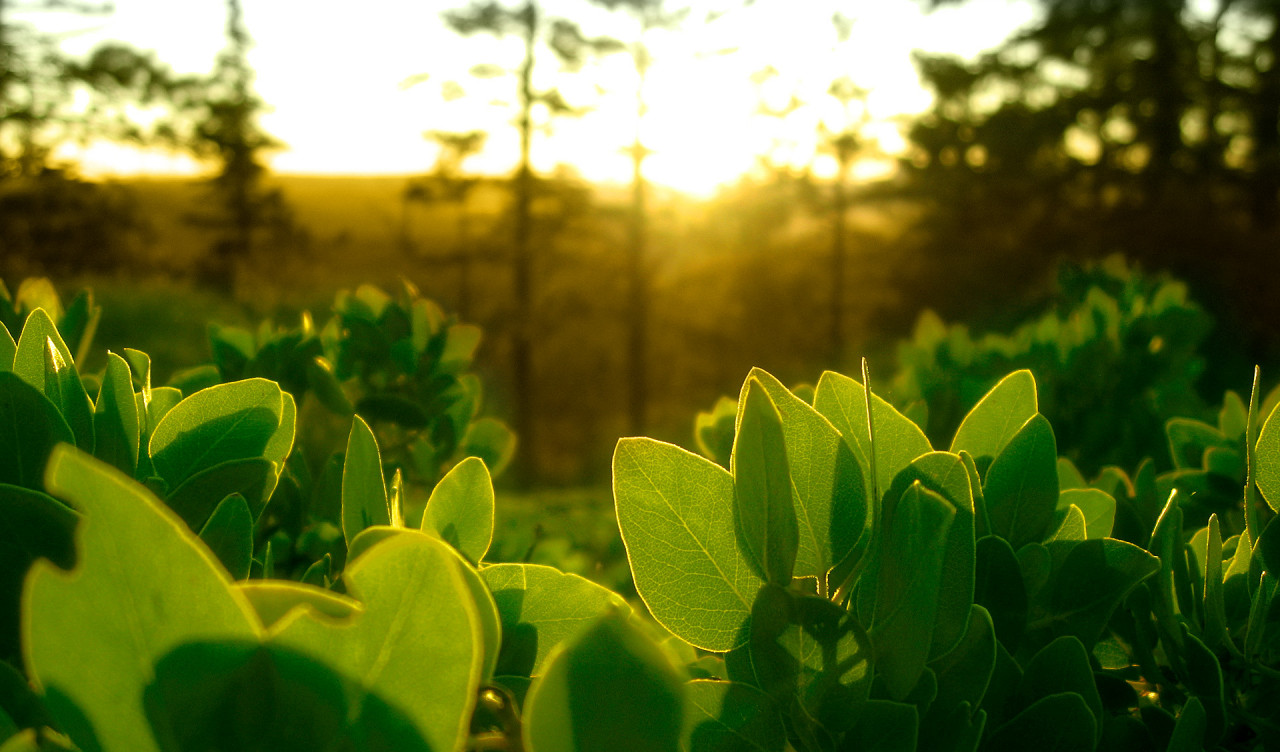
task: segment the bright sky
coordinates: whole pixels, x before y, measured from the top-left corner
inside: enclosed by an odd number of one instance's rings
[[[796,164],[813,159],[819,120],[839,130],[843,113],[825,93],[833,78],[848,76],[869,91],[870,134],[890,153],[903,146],[894,117],[919,112],[929,105],[910,58],[913,48],[971,56],[1000,42],[1034,16],[1028,0],[974,0],[926,14],[917,0],[866,0],[840,3],[827,0],[759,0],[752,6],[702,25],[702,2],[681,33],[652,32],[653,67],[646,83],[649,111],[641,134],[653,154],[645,166],[651,180],[700,195],[751,170],[757,155],[775,148]],[[269,159],[276,172],[298,174],[411,174],[429,171],[437,152],[423,131],[485,129],[491,132],[486,150],[466,164],[472,170],[496,173],[511,169],[519,153],[514,117],[515,76],[478,81],[466,72],[479,61],[516,67],[522,54],[518,42],[483,36],[459,38],[440,23],[439,10],[465,4],[415,0],[243,0],[245,20],[256,45],[249,59],[256,69],[258,93],[274,110],[261,118],[262,126],[289,146]],[[569,163],[590,180],[626,182],[630,159],[621,153],[635,132],[635,74],[626,55],[586,65],[581,75],[557,77],[554,57],[546,54],[536,75],[541,86],[559,85],[571,103],[591,105],[594,111],[579,119],[557,119],[551,132],[538,134],[533,145],[536,169]],[[207,72],[224,43],[225,2],[218,0],[115,0],[116,14],[106,19],[74,19],[77,28],[96,27],[65,44],[73,52],[102,41],[114,38],[151,51],[179,72]],[[190,162],[163,153],[139,153],[100,144],[80,156],[85,173],[105,175],[192,171]],[[547,14],[578,20],[587,34],[633,39],[637,26],[627,15],[606,13],[582,0],[545,0]],[[762,97],[776,106],[794,95],[811,104],[783,122],[752,115]],[[830,18],[836,9],[855,20],[851,39],[839,45]],[[751,74],[770,64],[781,74],[762,88],[752,83]],[[461,83],[468,96],[448,102],[447,82]],[[425,72],[427,81],[406,89],[404,80]],[[42,14],[31,18],[44,26],[57,22]],[[832,169],[819,157],[817,170]],[[869,161],[863,173],[878,169]]]

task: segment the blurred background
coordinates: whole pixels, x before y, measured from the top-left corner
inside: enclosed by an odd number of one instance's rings
[[[1268,387],[1280,369],[1280,2],[1270,0],[894,0],[871,2],[548,0],[500,3],[296,0],[0,0],[0,276],[13,290],[25,278],[47,275],[64,294],[91,286],[103,311],[87,370],[101,367],[104,350],[134,347],[150,352],[156,381],[211,359],[208,326],[298,325],[304,309],[326,319],[338,291],[369,283],[393,291],[404,280],[483,333],[474,367],[485,387],[485,411],[510,423],[520,441],[508,488],[606,487],[615,439],[642,433],[692,448],[694,417],[737,389],[753,365],[791,384],[814,383],[824,368],[858,375],[861,356],[870,358],[873,385],[923,423],[943,447],[966,409],[1008,369],[1032,366],[1061,447],[1087,472],[1152,456],[1169,466],[1160,428],[1170,415],[1213,416],[1228,388],[1247,395],[1254,363]]]

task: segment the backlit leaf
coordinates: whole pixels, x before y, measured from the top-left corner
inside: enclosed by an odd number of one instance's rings
[[[44,351],[45,359],[45,380],[44,393],[58,408],[72,430],[77,447],[92,454],[94,446],[93,406],[73,364],[61,354],[52,339],[47,339]]]
[[[873,392],[871,401],[873,405],[877,445],[876,460],[876,476],[879,481],[881,496],[885,494],[893,478],[915,458],[932,450],[930,443],[921,429]],[[833,424],[858,457],[865,463],[870,452],[865,392],[861,384],[854,380],[831,371],[822,374],[815,392],[814,407]]]
[[[143,689],[152,682],[155,664],[178,645],[201,640],[257,640],[256,621],[246,600],[230,588],[230,578],[209,552],[174,514],[137,484],[110,467],[72,449],[61,446],[51,457],[46,480],[51,493],[72,503],[85,514],[77,533],[78,561],[75,571],[66,574],[43,562],[36,562],[27,581],[23,630],[27,665],[64,730],[84,748],[157,750],[143,707]]]
[[[372,431],[364,419],[357,415],[353,419],[346,450],[342,476],[342,528],[348,547],[358,534],[372,525],[390,525],[390,512],[379,447]]]
[[[529,752],[588,752],[621,748],[620,743],[631,752],[677,752],[684,723],[683,681],[662,650],[627,621],[620,612],[604,616],[551,657],[545,674],[533,683],[526,700],[524,716],[524,738]]]
[[[799,533],[792,495],[792,484],[780,415],[759,381],[753,378],[748,380],[741,399],[743,411],[733,446],[731,465],[734,478],[735,522],[741,541],[757,572],[764,579],[785,586],[790,582],[799,544]],[[807,529],[810,539],[813,530]]]
[[[1073,488],[1060,491],[1057,507],[1060,511],[1073,504],[1079,509],[1083,517],[1086,536],[1091,539],[1109,537],[1114,526],[1116,511],[1116,500],[1105,492],[1098,489],[1082,488]]]
[[[885,680],[892,698],[902,700],[915,685],[927,660],[932,638],[947,537],[956,513],[955,507],[938,495],[916,482],[909,488],[883,521],[875,616],[870,632],[875,651],[877,671]]]
[[[200,538],[217,557],[235,580],[248,578],[253,550],[253,518],[244,497],[238,494],[230,494],[219,503],[200,531]]]
[[[574,574],[565,573],[551,567],[532,564],[497,564],[480,569],[480,576],[492,594],[501,621],[503,640],[495,673],[501,675],[536,676],[543,672],[548,655],[557,646],[578,636],[611,608],[625,610],[629,608],[621,597],[605,588]]]
[[[444,476],[432,491],[422,517],[421,529],[438,535],[474,563],[482,561],[489,548],[493,536],[494,522],[494,493],[489,473],[483,461],[474,457],[469,457],[456,465]]]
[[[95,456],[131,476],[136,472],[139,457],[141,430],[130,369],[125,359],[113,353],[108,353],[105,373],[95,410],[94,424],[95,436]]]
[[[782,752],[786,745],[786,731],[775,703],[771,697],[747,683],[709,680],[696,680],[685,683],[686,709],[683,749],[701,752]]]
[[[992,463],[985,478],[983,493],[992,532],[1005,538],[1016,549],[1029,542],[1040,542],[1048,531],[1057,505],[1059,493],[1057,477],[1057,450],[1052,428],[1042,415],[1036,414],[1022,426]]]
[[[361,603],[349,597],[321,588],[301,583],[281,580],[245,580],[234,583],[234,587],[246,597],[266,628],[272,627],[294,609],[305,607],[336,620],[349,618],[363,612],[364,608]]]
[[[966,416],[959,427],[951,444],[951,452],[967,451],[981,467],[985,467],[996,458],[1027,421],[1038,412],[1037,388],[1034,378],[1029,370],[1020,370],[1006,376],[983,397]]]
[[[744,643],[753,600],[764,581],[755,572],[738,545],[733,516],[733,481],[731,475],[717,464],[674,446],[646,438],[621,439],[614,453],[614,492],[618,522],[639,595],[659,623],[692,645],[714,652],[728,651]]]
[[[74,444],[74,439],[71,430],[56,407],[38,390],[11,372],[0,372],[0,482],[38,490],[43,488],[42,480],[47,460],[55,445],[59,443]]]
[[[1081,541],[1069,553],[1054,581],[1051,599],[1052,620],[1058,633],[1075,635],[1087,646],[1092,646],[1097,640],[1115,608],[1134,587],[1157,572],[1160,565],[1158,559],[1142,549],[1127,542],[1105,538]]]
[[[278,385],[265,379],[257,378],[223,384],[200,391],[174,405],[155,425],[149,440],[149,452],[156,471],[173,489],[197,473],[228,461],[262,457],[281,425],[285,401]],[[153,406],[161,389],[154,389]]]
[[[24,578],[31,565],[38,559],[47,559],[65,570],[73,567],[76,559],[73,533],[80,516],[68,506],[41,492],[8,484],[0,484],[0,661],[8,659],[19,665],[19,608]]]
[[[1093,749],[1096,739],[1096,724],[1094,717],[1084,699],[1073,691],[1044,696],[992,733],[982,749],[994,752],[1024,752],[1032,742],[1037,752],[1076,752]]]
[[[459,567],[466,566],[441,540],[408,531],[373,547],[344,572],[348,595],[361,602],[365,610],[353,618],[337,622],[305,609],[292,612],[276,624],[270,644],[295,650],[327,665],[406,715],[433,750],[459,750],[467,732],[484,663],[482,626],[476,605]]]
[[[837,564],[855,564],[848,559],[864,534],[869,514],[867,478],[858,458],[830,421],[768,373],[760,369],[753,369],[747,383],[757,382],[768,395],[781,418],[797,524],[798,542],[794,576],[822,578]]]

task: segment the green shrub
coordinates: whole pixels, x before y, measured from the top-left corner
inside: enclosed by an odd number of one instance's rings
[[[343,556],[318,560],[296,581],[276,578],[275,540],[255,541],[255,523],[278,499],[265,487],[283,483],[295,429],[294,399],[274,381],[253,377],[182,394],[172,387],[149,388],[142,353],[111,356],[97,400],[90,399],[50,316],[32,312],[14,347],[0,351],[0,517],[11,531],[0,555],[0,595],[9,609],[20,603],[21,658],[0,669],[0,741],[12,749],[158,750],[315,748],[349,749],[702,750],[1020,750],[1038,741],[1060,750],[1264,750],[1280,745],[1280,608],[1275,573],[1280,570],[1280,410],[1263,411],[1256,383],[1248,401],[1228,396],[1216,425],[1171,421],[1165,432],[1178,468],[1160,476],[1147,461],[1132,475],[1107,467],[1089,484],[1060,450],[1031,371],[1015,371],[996,383],[938,448],[915,422],[855,379],[828,371],[813,388],[790,390],[758,368],[749,374],[731,414],[723,405],[702,443],[714,455],[716,430],[731,433],[725,466],[655,439],[620,440],[613,462],[617,520],[643,610],[588,580],[537,564],[489,563],[496,509],[489,471],[480,459],[458,461],[434,486],[418,521],[407,519],[403,481],[385,476],[381,439],[362,417],[351,417],[345,452],[322,483],[338,496],[340,527],[326,533]],[[1206,476],[1240,474],[1248,482],[1205,499]]]
[[[1198,351],[1212,327],[1210,317],[1188,297],[1186,285],[1165,276],[1146,276],[1114,256],[1103,263],[1082,268],[1064,265],[1059,276],[1059,299],[1053,309],[1005,334],[974,335],[962,324],[948,326],[930,311],[921,315],[912,338],[898,345],[898,370],[889,387],[896,405],[909,405],[920,400],[927,406],[927,434],[937,441],[951,435],[971,406],[1005,374],[1024,367],[1037,375],[1042,409],[1053,421],[1070,458],[1089,473],[1109,464],[1130,467],[1151,456],[1163,465],[1165,457],[1157,438],[1166,420],[1174,416],[1208,418],[1208,409],[1193,387],[1205,364]]]

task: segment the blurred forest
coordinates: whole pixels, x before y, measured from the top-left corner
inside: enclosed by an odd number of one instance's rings
[[[1139,328],[1123,346],[1156,351],[1181,334],[1205,357],[1175,352],[1177,372],[1161,383],[1198,390],[1197,409],[1220,402],[1224,388],[1246,391],[1254,362],[1272,382],[1280,361],[1280,9],[1276,0],[1035,0],[1035,22],[974,60],[917,51],[919,80],[935,99],[925,114],[896,124],[907,141],[901,153],[883,154],[870,136],[868,92],[854,76],[834,71],[823,103],[794,99],[781,109],[761,99],[761,113],[784,120],[809,108],[834,106],[842,118],[821,121],[807,163],[761,152],[755,169],[707,199],[694,199],[648,181],[641,124],[648,113],[649,39],[720,20],[695,4],[645,0],[590,0],[630,22],[631,38],[601,37],[535,2],[458,2],[440,17],[461,38],[493,36],[520,41],[523,56],[511,70],[477,56],[472,81],[452,82],[461,101],[476,80],[506,84],[520,157],[510,175],[478,174],[467,164],[500,134],[421,126],[439,148],[436,164],[421,175],[361,178],[274,175],[263,165],[278,142],[257,120],[269,105],[256,95],[242,0],[226,0],[225,48],[206,75],[177,75],[149,52],[112,42],[84,58],[67,56],[38,22],[44,13],[96,18],[112,8],[73,0],[0,0],[0,279],[47,275],[67,289],[92,285],[105,312],[97,336],[102,348],[141,347],[154,357],[158,378],[209,359],[205,321],[245,325],[267,317],[295,326],[302,309],[325,310],[337,290],[368,282],[393,288],[402,277],[486,334],[477,360],[493,411],[513,424],[520,442],[517,479],[529,484],[576,484],[606,480],[615,439],[642,433],[690,447],[694,415],[736,389],[751,366],[762,366],[788,383],[813,382],[825,367],[853,374],[866,354],[875,387],[938,406],[937,384],[895,369],[924,368],[923,342],[957,341],[942,322],[963,322],[967,332],[1014,332],[1027,321],[1051,319],[1074,305],[1099,305],[1080,278],[1112,286],[1117,310],[1138,316],[1174,298],[1208,316]],[[590,185],[569,165],[535,170],[536,134],[555,139],[557,123],[582,113],[562,88],[540,88],[544,69],[558,82],[618,55],[628,60],[640,85],[602,94],[630,100],[637,130],[619,141],[633,165],[630,184]],[[208,166],[208,178],[88,179],[55,154],[58,145],[95,138],[186,153]],[[854,20],[838,13],[814,37],[847,43]],[[866,159],[893,163],[875,179],[855,177]],[[1135,389],[1134,400],[1162,398],[1167,388]],[[781,71],[767,66],[751,78],[761,88]],[[965,0],[918,0],[930,10]],[[1158,293],[1172,276],[1188,286]],[[1153,365],[1122,372],[1137,379]]]

